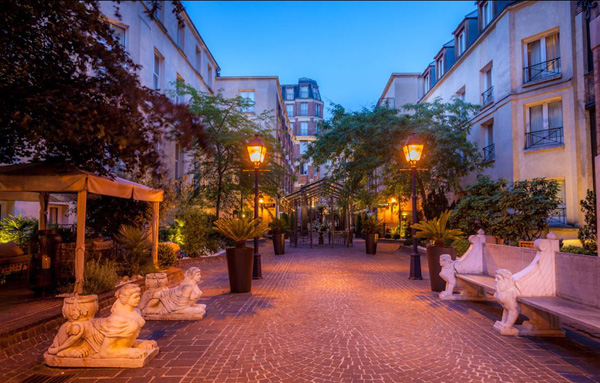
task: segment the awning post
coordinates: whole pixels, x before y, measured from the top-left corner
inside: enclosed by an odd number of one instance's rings
[[[48,222],[48,212],[49,196],[49,192],[39,192],[39,205],[40,205],[38,221],[38,230],[46,230]]]
[[[87,190],[82,190],[77,193],[77,222],[76,243],[75,266],[75,277],[74,294],[83,294],[84,273],[85,257],[85,237]]]
[[[158,267],[158,253],[159,231],[159,202],[152,202],[152,223],[151,227],[152,231],[151,233],[152,239],[152,257],[154,265]]]

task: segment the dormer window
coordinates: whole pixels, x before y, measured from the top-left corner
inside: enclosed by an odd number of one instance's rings
[[[427,72],[424,77],[424,93],[427,93],[430,89],[430,77],[429,72]]]
[[[482,22],[481,29],[483,30],[486,26],[490,24],[493,18],[493,6],[492,1],[485,1],[481,6],[481,18]]]
[[[436,62],[436,73],[437,79],[439,79],[443,76],[444,72],[444,55],[442,54]]]
[[[466,49],[466,30],[462,29],[457,36],[457,40],[456,44],[457,48],[457,52],[458,56],[462,55]]]

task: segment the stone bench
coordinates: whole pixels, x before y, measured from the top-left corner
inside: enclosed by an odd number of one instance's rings
[[[534,242],[534,257],[530,260],[532,254],[519,255],[530,250],[494,245],[510,255],[491,259],[483,255],[487,239],[481,230],[477,235],[470,237],[471,246],[462,258],[453,261],[447,256],[441,256],[442,269],[440,276],[447,282],[446,290],[440,293],[440,298],[444,300],[497,300],[503,307],[502,319],[494,323],[494,328],[504,335],[555,336],[564,336],[565,332],[561,328],[561,320],[594,334],[600,332],[600,308],[593,304],[587,304],[563,298],[557,294],[557,276],[562,271],[556,267],[556,255],[559,249],[557,237],[550,232],[546,239],[539,239]],[[520,313],[529,318],[521,325],[514,325]],[[455,294],[454,290],[457,284],[463,289],[459,294]]]

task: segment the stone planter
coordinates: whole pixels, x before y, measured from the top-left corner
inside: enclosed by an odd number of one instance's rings
[[[145,280],[145,285],[147,289],[161,289],[168,286],[168,278],[166,273],[151,273],[146,275]]]
[[[452,247],[446,247],[427,245],[427,255],[429,270],[431,290],[433,291],[440,292],[445,290],[445,282],[439,275],[441,270],[440,261],[440,256],[443,254],[449,254],[454,261],[456,258],[456,248]]]
[[[247,247],[237,247],[235,248],[230,248],[226,249],[226,254],[229,280],[231,293],[245,293],[251,291],[253,260],[253,248]]]
[[[274,251],[275,255],[280,255],[285,254],[285,234],[281,233],[274,233],[273,236],[273,241]]]
[[[369,254],[376,254],[378,238],[380,236],[376,233],[374,234],[365,234],[366,253]]]

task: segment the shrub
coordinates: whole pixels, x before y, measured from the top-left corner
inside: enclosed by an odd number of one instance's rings
[[[578,229],[578,238],[584,246],[582,247],[592,253],[597,253],[597,233],[596,202],[596,196],[593,190],[588,190],[585,199],[580,201],[581,206],[581,210],[584,214],[584,224]]]
[[[400,234],[393,234],[393,239],[394,239],[396,240],[401,238]]]
[[[382,224],[382,221],[378,221],[373,217],[367,217],[362,224],[363,232],[366,234],[373,234],[378,233]]]
[[[175,249],[170,245],[166,243],[159,243],[158,248],[158,264],[161,269],[166,269],[172,266],[176,263],[177,259],[177,253]]]
[[[456,256],[459,257],[465,254],[465,253],[471,245],[468,239],[464,238],[462,239],[458,239],[453,241],[451,245],[452,246],[456,248]]]
[[[149,235],[145,230],[127,225],[121,225],[117,238],[120,248],[120,254],[124,265],[123,269],[127,275],[132,276],[142,273],[143,270],[148,270],[147,264],[152,264],[151,249],[151,244],[149,240]]]
[[[393,236],[389,233],[386,233],[384,236],[384,238],[389,239],[393,238],[391,237]]]
[[[236,247],[243,247],[248,239],[258,237],[264,234],[268,229],[268,225],[264,222],[260,222],[260,219],[244,218],[223,218],[214,222],[214,230],[235,242]]]
[[[9,242],[13,242],[23,249],[27,244],[35,236],[37,229],[37,220],[20,216],[14,216],[10,215],[1,221],[0,222],[0,243]]]
[[[86,261],[85,268],[84,294],[98,294],[115,289],[116,285],[119,281],[116,264],[114,261],[106,260],[103,262],[92,260]]]
[[[222,247],[223,241],[221,237],[214,231],[212,227],[216,217],[205,212],[198,208],[192,208],[184,211],[178,218],[176,222],[180,229],[182,245],[187,255],[194,258],[208,255],[216,252]],[[171,241],[178,243],[175,238]]]
[[[450,241],[460,239],[463,234],[463,232],[457,229],[449,229],[447,226],[451,211],[447,210],[438,217],[428,221],[422,221],[412,226],[417,230],[415,237],[417,238],[421,238],[430,240],[434,246],[444,246],[446,241]]]
[[[274,234],[283,233],[285,233],[288,229],[288,224],[286,220],[282,218],[274,218],[269,225]]]
[[[588,249],[586,249],[582,247],[570,245],[571,246],[563,246],[560,250],[561,252],[568,253],[576,254],[589,255],[595,256],[598,254],[597,253]]]

